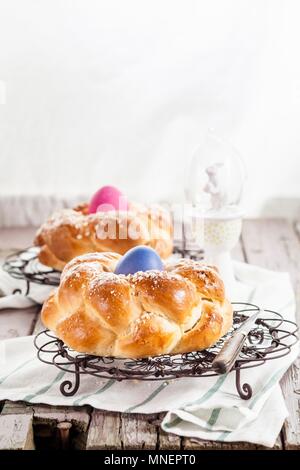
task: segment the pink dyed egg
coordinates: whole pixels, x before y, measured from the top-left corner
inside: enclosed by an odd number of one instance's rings
[[[120,191],[116,188],[112,186],[104,186],[98,190],[93,196],[90,202],[89,207],[89,213],[93,213],[101,211],[104,212],[115,210],[126,211],[128,208],[128,202],[126,196]]]

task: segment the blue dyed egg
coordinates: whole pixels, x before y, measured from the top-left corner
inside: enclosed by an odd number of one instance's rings
[[[139,271],[159,270],[163,270],[163,264],[161,259],[157,252],[151,248],[144,246],[139,246],[131,249],[120,259],[116,267],[115,272],[117,274],[133,274]]]

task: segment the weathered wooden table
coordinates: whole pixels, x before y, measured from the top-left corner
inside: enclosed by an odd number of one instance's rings
[[[79,449],[189,449],[193,450],[216,449],[257,449],[261,447],[247,443],[222,443],[184,438],[165,433],[160,429],[161,414],[150,415],[132,414],[123,414],[96,410],[89,407],[55,407],[43,405],[31,405],[23,403],[6,402],[0,404],[0,449],[70,448]],[[300,318],[300,222],[278,219],[245,220],[241,239],[233,254],[234,258],[271,269],[289,271],[294,285],[298,309],[298,322]],[[290,413],[276,442],[275,449],[300,449],[300,378],[299,371],[300,363],[299,358],[286,374],[281,383],[282,388],[289,412]],[[39,313],[35,307],[24,313],[14,310],[0,312],[0,339],[32,334],[40,329]],[[10,251],[30,246],[34,229],[1,229],[0,234],[0,256],[4,257]]]

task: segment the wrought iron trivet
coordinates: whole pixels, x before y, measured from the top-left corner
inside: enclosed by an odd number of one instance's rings
[[[210,349],[175,355],[165,355],[140,359],[120,359],[82,354],[77,353],[69,348],[48,330],[43,331],[37,335],[34,342],[37,349],[38,358],[43,362],[55,366],[63,371],[73,374],[74,380],[69,379],[62,382],[60,386],[61,393],[66,396],[72,396],[78,391],[81,378],[86,375],[102,378],[112,378],[119,381],[131,379],[136,380],[153,381],[162,380],[167,381],[171,379],[186,377],[209,377],[218,375],[212,366],[212,361],[221,348],[225,340],[247,319],[249,315],[256,311],[259,307],[249,303],[233,303],[234,309],[234,317],[233,326],[229,333]],[[282,315],[274,311],[266,310],[256,321],[255,327],[251,331],[237,361],[232,369],[236,375],[236,389],[241,398],[248,399],[252,397],[252,389],[249,383],[241,383],[241,370],[261,366],[267,361],[276,359],[289,354],[293,345],[297,342],[297,325],[293,322],[283,319]]]
[[[40,263],[38,259],[38,255],[40,248],[36,247],[32,247],[11,254],[4,260],[3,269],[15,279],[24,280],[27,282],[27,290],[25,295],[28,295],[30,290],[30,283],[35,283],[45,285],[55,286],[59,285],[60,276],[60,272],[55,270]]]

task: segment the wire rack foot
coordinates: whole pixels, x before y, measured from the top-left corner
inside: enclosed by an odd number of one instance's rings
[[[245,383],[241,384],[241,371],[239,366],[237,364],[235,372],[236,376],[236,382],[235,380],[236,386],[236,388],[239,395],[242,399],[247,400],[251,398],[253,393],[252,388],[248,383]]]
[[[65,396],[68,397],[75,395],[79,388],[80,384],[80,369],[78,364],[76,364],[75,367],[75,380],[74,385],[71,380],[66,380],[61,383],[60,388],[61,393]]]

